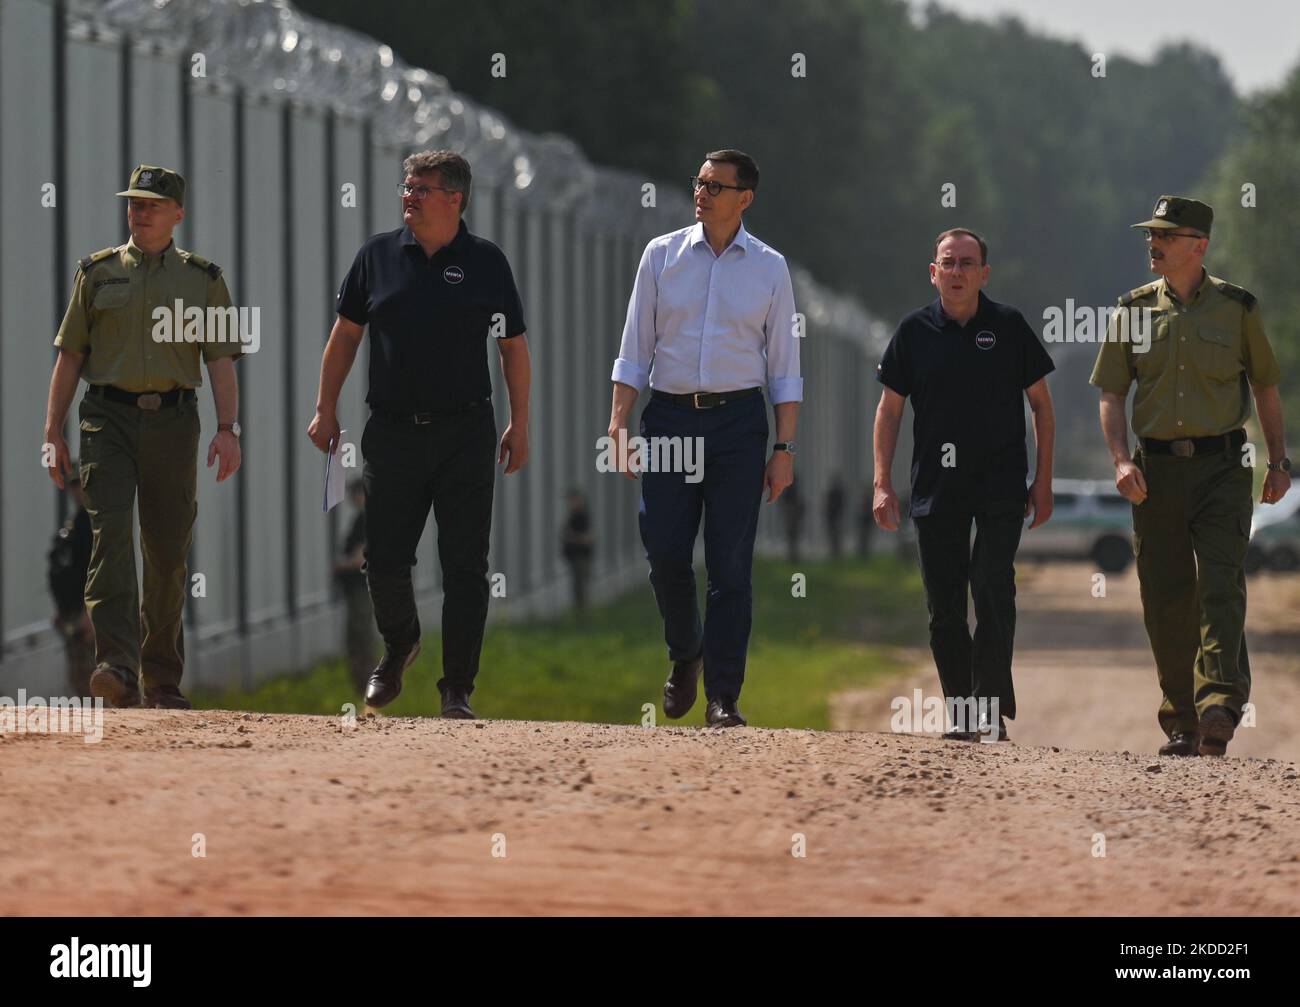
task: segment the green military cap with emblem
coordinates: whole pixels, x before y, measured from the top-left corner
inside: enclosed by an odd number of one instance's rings
[[[1184,227],[1199,231],[1209,237],[1213,219],[1213,208],[1202,201],[1173,195],[1161,195],[1154,206],[1152,219],[1131,225],[1134,228],[1174,229]]]
[[[183,208],[186,183],[182,175],[173,170],[151,165],[140,165],[132,172],[128,189],[116,194],[120,196],[162,199],[170,198]]]

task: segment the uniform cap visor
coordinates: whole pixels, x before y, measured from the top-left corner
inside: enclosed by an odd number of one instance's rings
[[[118,196],[130,197],[151,198],[160,200],[174,198],[170,196],[165,195],[152,191],[136,189],[130,189],[117,193]]]
[[[1130,225],[1131,228],[1142,228],[1175,229],[1182,225],[1163,219],[1157,218]]]

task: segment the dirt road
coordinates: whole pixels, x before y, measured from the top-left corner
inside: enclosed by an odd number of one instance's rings
[[[9,734],[0,743],[0,798],[7,813],[0,839],[0,914],[721,914],[1040,914],[1294,914],[1300,907],[1300,781],[1284,716],[1296,697],[1295,668],[1260,642],[1257,681],[1260,721],[1224,761],[1154,758],[1153,688],[1117,584],[1106,604],[1080,608],[1069,568],[1022,577],[1021,713],[1010,745],[967,745],[889,733],[740,730],[727,732],[626,726],[387,719],[347,726],[340,719],[222,712],[108,711],[102,741],[91,745],[71,735]],[[877,698],[849,697],[842,708],[866,717]],[[1074,612],[1063,630],[1047,612]]]

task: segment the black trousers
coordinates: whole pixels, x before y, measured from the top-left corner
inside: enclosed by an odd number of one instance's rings
[[[371,414],[362,437],[363,477],[367,494],[365,569],[377,626],[389,651],[403,651],[421,638],[411,576],[417,549],[432,505],[436,522],[443,587],[442,630],[443,675],[438,687],[453,684],[471,691],[478,669],[489,599],[488,560],[497,439],[494,413],[489,402],[421,426]]]
[[[1011,669],[1016,616],[1014,560],[1024,523],[1024,503],[997,501],[914,518],[929,615],[930,645],[946,699],[998,699],[998,713],[1012,719],[1016,711]],[[973,596],[977,626],[973,640],[968,627],[968,596]],[[973,520],[976,532],[972,549],[970,535]]]

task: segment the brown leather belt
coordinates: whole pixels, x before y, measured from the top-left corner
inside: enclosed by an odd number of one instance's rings
[[[127,391],[111,385],[89,385],[87,394],[99,396],[113,402],[135,406],[145,411],[155,411],[164,406],[173,406],[182,401],[193,401],[197,398],[194,389],[180,387],[164,392],[139,393]]]
[[[752,388],[722,392],[671,393],[655,390],[652,394],[653,398],[690,406],[696,409],[714,408],[735,401],[762,394],[762,387]]]
[[[1246,439],[1245,429],[1238,429],[1225,434],[1185,439],[1161,440],[1144,437],[1140,439],[1143,452],[1150,455],[1174,455],[1180,457],[1189,457],[1217,453],[1232,453],[1240,450]]]

